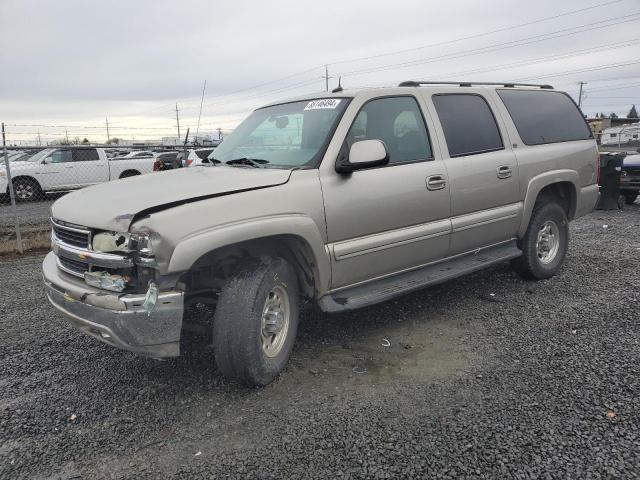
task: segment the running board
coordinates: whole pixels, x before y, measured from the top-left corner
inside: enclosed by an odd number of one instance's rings
[[[507,243],[489,247],[413,270],[352,287],[348,287],[325,295],[319,301],[320,308],[325,312],[331,313],[351,310],[379,303],[422,288],[440,283],[474,272],[495,264],[521,256],[521,251],[514,240]]]

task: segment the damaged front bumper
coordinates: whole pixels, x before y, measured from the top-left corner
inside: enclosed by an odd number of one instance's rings
[[[153,310],[144,307],[145,294],[120,294],[103,291],[81,283],[58,268],[55,255],[52,251],[45,258],[43,265],[43,275],[48,298],[52,305],[65,315],[73,325],[85,333],[113,346],[147,356],[159,358],[178,356],[183,313],[184,293],[179,291],[160,291]]]

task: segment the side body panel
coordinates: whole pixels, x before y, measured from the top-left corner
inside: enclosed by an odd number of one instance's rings
[[[522,216],[518,231],[519,237],[525,234],[538,194],[543,188],[554,183],[567,182],[572,185],[576,196],[575,212],[570,220],[591,213],[597,201],[599,189],[597,183],[598,146],[595,140],[582,140],[536,145],[526,145],[522,140],[505,106],[496,92],[492,89],[491,94],[495,101],[496,106],[500,112],[512,142],[513,149],[519,165],[519,188],[524,199]]]

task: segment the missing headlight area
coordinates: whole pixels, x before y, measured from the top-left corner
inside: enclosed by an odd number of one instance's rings
[[[112,232],[102,232],[93,236],[92,246],[94,251],[103,252],[107,253],[116,251],[123,252],[129,251],[130,236],[127,234]]]

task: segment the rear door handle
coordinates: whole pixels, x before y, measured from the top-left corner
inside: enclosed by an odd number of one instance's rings
[[[512,176],[512,170],[510,166],[506,165],[502,166],[497,167],[497,177],[500,179],[504,179],[508,178]]]
[[[446,179],[441,175],[432,175],[426,179],[426,183],[427,189],[432,191],[441,189],[445,188],[446,184]]]

